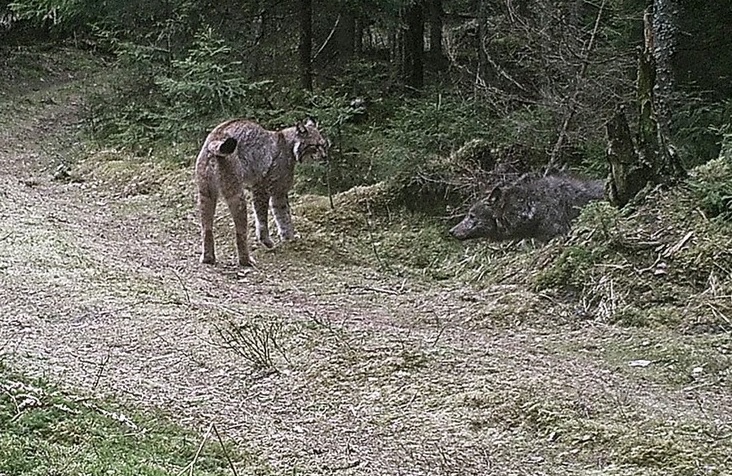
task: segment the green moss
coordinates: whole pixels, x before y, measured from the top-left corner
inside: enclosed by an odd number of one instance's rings
[[[582,289],[585,283],[583,278],[588,271],[598,262],[598,255],[603,254],[594,249],[589,249],[584,247],[574,246],[570,246],[564,250],[556,260],[545,270],[539,272],[536,277],[536,285],[539,290],[558,287],[570,290],[575,290]]]
[[[725,156],[711,161],[693,170],[689,181],[689,185],[701,209],[711,217],[717,217],[728,222],[732,221],[732,157]]]
[[[97,402],[68,395],[43,381],[31,380],[0,367],[0,473],[7,476],[101,474],[136,475],[159,475],[178,474],[194,461],[196,474],[212,476],[230,474],[229,457],[240,467],[256,463],[251,457],[227,444],[225,452],[217,442],[205,444],[200,454],[196,456],[202,437],[176,427],[165,416],[129,411],[109,402]]]

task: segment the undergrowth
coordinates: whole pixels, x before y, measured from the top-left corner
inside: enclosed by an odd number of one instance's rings
[[[729,158],[722,157],[693,170],[687,183],[670,189],[660,188],[654,190],[639,204],[620,211],[602,203],[586,207],[570,236],[547,247],[542,253],[550,257],[550,265],[535,276],[537,288],[574,292],[585,305],[603,319],[628,325],[655,325],[670,326],[686,332],[729,332],[732,328],[732,305],[729,300],[732,278],[732,225],[729,220],[729,202],[732,171]]]
[[[42,380],[28,378],[11,371],[0,362],[0,470],[0,474],[10,476],[104,474],[160,476],[185,473],[214,476],[231,474],[233,464],[241,468],[256,464],[252,458],[229,445],[224,446],[210,433],[207,439],[175,426],[166,416],[130,412],[116,405],[67,393]]]

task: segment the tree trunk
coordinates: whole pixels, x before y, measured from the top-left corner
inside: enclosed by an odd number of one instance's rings
[[[610,165],[610,179],[608,183],[607,195],[610,202],[619,207],[626,205],[641,190],[650,182],[654,181],[654,171],[652,165],[640,158],[636,150],[623,108],[621,107],[616,112],[612,119],[606,124],[607,138],[608,136],[607,158]]]
[[[299,17],[300,23],[299,48],[300,84],[303,89],[311,91],[313,86],[312,64],[311,60],[312,52],[312,0],[301,0],[300,5]]]
[[[406,7],[404,14],[404,18],[406,22],[406,26],[404,42],[403,69],[404,80],[406,85],[416,89],[422,89],[424,81],[424,30],[423,7],[421,1],[417,1]]]
[[[364,35],[363,21],[360,16],[356,15],[354,19],[354,43],[353,47],[354,51],[354,56],[359,59],[363,53],[363,33]]]
[[[637,139],[635,148],[624,113],[620,110],[607,125],[608,146],[607,157],[611,167],[609,187],[609,198],[616,206],[624,206],[649,183],[670,183],[684,176],[685,171],[669,140],[669,136],[659,124],[658,113],[658,99],[655,93],[658,89],[656,63],[654,55],[658,48],[656,42],[657,38],[650,12],[646,11],[644,18],[645,46],[639,55],[637,86],[637,99],[639,110]]]
[[[485,42],[487,37],[488,15],[488,9],[487,0],[479,0],[478,11],[477,47],[478,51],[478,61],[475,85],[476,89],[484,89],[485,87],[490,81],[488,77],[489,72],[488,65],[488,60]]]
[[[654,88],[657,120],[661,131],[668,135],[671,122],[671,101],[675,86],[674,76],[672,66],[672,58],[675,54],[677,49],[678,17],[678,9],[677,0],[653,0],[653,16],[651,22],[653,33],[653,55],[656,65],[656,82]]]
[[[428,5],[430,32],[430,53],[429,57],[432,68],[437,71],[441,71],[447,68],[447,61],[443,51],[442,43],[443,37],[443,13],[442,0],[428,0]]]
[[[654,101],[654,87],[656,83],[656,71],[653,53],[655,37],[650,19],[650,14],[647,10],[644,16],[645,47],[639,54],[637,81],[637,100],[639,109],[637,141],[639,159],[651,163],[657,162],[660,147],[658,139],[659,133]]]

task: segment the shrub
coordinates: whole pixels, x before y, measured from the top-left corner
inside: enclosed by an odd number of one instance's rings
[[[170,57],[170,52],[156,47],[127,41],[115,41],[118,68],[124,69],[127,80],[118,85],[113,95],[103,94],[94,100],[96,135],[110,142],[137,150],[147,150],[156,143],[189,143],[191,149],[195,148],[208,130],[217,122],[232,117],[257,117],[258,107],[268,102],[266,93],[271,81],[250,82],[243,72],[242,62],[233,59],[232,48],[210,28],[204,28],[195,38],[193,45],[181,59]]]

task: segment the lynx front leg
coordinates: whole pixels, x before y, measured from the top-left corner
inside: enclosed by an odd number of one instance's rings
[[[236,234],[236,242],[239,264],[247,267],[255,265],[254,260],[250,257],[249,252],[247,239],[248,235],[247,210],[246,193],[242,190],[230,197],[226,197],[226,201],[231,213],[234,222]]]
[[[287,195],[273,195],[271,199],[271,206],[280,237],[282,241],[287,241],[295,238],[294,228],[292,223],[290,207],[289,206]]]
[[[256,188],[252,190],[256,227],[256,234],[257,238],[262,244],[268,248],[272,248],[274,244],[271,238],[268,227],[268,209],[269,195],[266,188]]]
[[[218,195],[216,190],[204,184],[199,186],[198,195],[198,207],[201,224],[201,233],[202,247],[200,262],[204,264],[215,264],[215,256],[213,230],[213,225]]]

